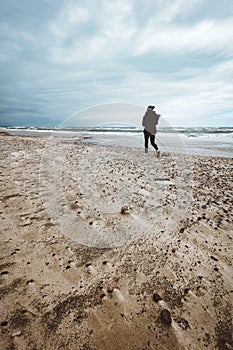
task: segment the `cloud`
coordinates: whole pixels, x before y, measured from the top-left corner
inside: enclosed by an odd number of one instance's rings
[[[144,5],[145,17],[143,22],[138,13],[139,11],[131,1],[119,1],[115,3],[100,2],[100,9],[97,18],[96,13],[97,2],[79,4],[74,1],[67,1],[49,25],[50,34],[54,39],[49,51],[49,58],[52,63],[70,65],[87,64],[95,60],[99,68],[99,62],[103,62],[108,68],[109,62],[117,64],[127,62],[149,54],[153,54],[160,58],[170,55],[185,56],[200,53],[204,55],[213,54],[232,54],[233,26],[232,19],[218,20],[206,17],[190,22],[176,20],[179,16],[187,18],[193,14],[193,9],[199,8],[204,1],[196,0],[191,3],[183,0],[169,2],[166,8],[159,6],[160,12],[155,16],[146,16],[152,8],[152,2],[147,1]]]
[[[165,53],[176,53],[182,55],[197,51],[212,52],[232,53],[232,48],[231,43],[233,39],[233,23],[231,20],[223,21],[206,20],[190,26],[184,25],[164,25],[162,28],[151,21],[150,22],[139,36],[137,42],[136,53],[141,55],[155,51]],[[146,40],[146,38],[150,38],[150,40]]]
[[[17,11],[12,11],[14,0],[0,4],[0,25],[1,39],[0,62],[1,67],[0,106],[5,106],[0,118],[10,119],[11,111],[16,115],[17,106],[20,106],[20,117],[22,122],[22,106],[39,119],[48,121],[61,120],[81,109],[95,105],[112,102],[133,103],[144,105],[154,103],[169,120],[175,123],[210,123],[212,117],[221,114],[229,116],[231,110],[233,54],[232,44],[233,38],[233,14],[225,0],[218,4],[209,0],[169,0],[165,2],[161,0],[119,0],[115,2],[78,0],[42,0],[39,5],[27,6],[28,1],[24,0],[17,4]]]
[[[222,117],[220,125],[224,125],[224,115],[229,115],[230,113],[232,118],[233,103],[232,99],[233,89],[232,77],[227,75],[227,69],[224,74],[222,68],[233,64],[231,62],[225,62],[225,64],[217,64],[206,69],[198,69],[189,72],[189,76],[187,78],[187,72],[184,72],[184,78],[182,75],[182,71],[170,84],[166,82],[167,96],[167,100],[165,99],[160,103],[161,108],[173,125],[174,124],[179,123],[187,126],[192,125],[213,125],[216,121],[216,117],[219,117],[222,113]],[[229,123],[229,119],[227,118],[226,124]],[[165,92],[165,85],[163,90]]]
[[[180,16],[183,20],[184,19],[188,17],[198,10],[199,6],[203,3],[204,0],[191,0],[193,1],[187,0],[173,0],[175,1],[170,1],[169,4],[162,9],[159,17],[159,21],[162,22],[169,22],[173,21]]]
[[[131,45],[132,45],[133,37],[137,30],[133,16],[131,16],[133,9],[131,1],[120,0],[116,3],[105,2],[103,1],[99,3],[95,1],[86,3],[84,2],[81,6],[79,2],[68,0],[63,6],[55,18],[50,22],[49,27],[50,32],[54,39],[54,44],[51,48],[51,60],[59,63],[64,62],[67,64],[72,64],[76,62],[84,62],[96,59],[108,60],[121,51],[123,51],[125,46],[124,43],[128,45],[132,39]]]

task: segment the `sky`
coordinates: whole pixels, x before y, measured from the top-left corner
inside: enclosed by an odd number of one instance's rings
[[[93,123],[118,122],[135,123],[132,113],[123,113],[124,117],[112,111],[118,106],[139,106],[142,110],[152,103],[170,126],[233,126],[233,0],[214,1],[210,0],[28,0],[0,0],[0,126],[59,126],[76,114],[75,121],[79,123],[79,112],[81,126],[92,122],[89,111],[95,112],[97,106],[105,106],[103,114],[93,118]]]

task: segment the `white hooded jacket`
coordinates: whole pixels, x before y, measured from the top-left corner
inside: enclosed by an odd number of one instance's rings
[[[142,126],[144,126],[145,130],[149,132],[150,134],[155,135],[156,133],[156,126],[158,123],[160,116],[159,114],[155,114],[157,113],[150,108],[147,108],[147,110],[143,118],[142,122]]]

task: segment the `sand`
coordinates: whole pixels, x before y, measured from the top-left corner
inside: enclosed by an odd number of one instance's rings
[[[233,349],[232,336],[232,181],[233,162],[231,158],[221,158],[164,153],[159,161],[152,150],[145,156],[143,150],[90,144],[88,140],[9,136],[1,134],[1,193],[0,316],[0,349],[54,349],[147,350],[151,349],[170,350]]]

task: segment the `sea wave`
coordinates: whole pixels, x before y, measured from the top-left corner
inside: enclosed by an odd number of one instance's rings
[[[16,130],[20,131],[20,130],[52,132],[84,132],[105,133],[141,133],[143,128],[134,127],[130,126],[116,127],[51,127],[27,127],[17,126],[15,127],[2,127],[2,129],[11,130]],[[158,127],[158,132],[165,133],[176,133],[185,134],[189,136],[196,136],[212,134],[233,134],[233,127]]]
[[[211,134],[233,134],[233,127],[187,127],[158,127],[158,132],[165,133],[178,133],[190,135],[192,134],[196,135]],[[62,128],[62,131],[82,132],[86,132],[109,133],[140,133],[142,132],[142,128],[134,127],[86,127],[82,128]]]

